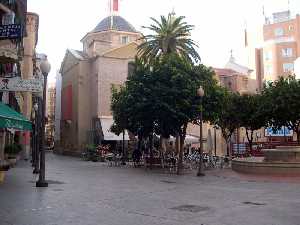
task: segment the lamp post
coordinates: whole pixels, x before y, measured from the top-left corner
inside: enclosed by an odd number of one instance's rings
[[[38,174],[39,172],[39,139],[39,135],[38,135],[40,131],[39,128],[39,113],[38,108],[39,110],[38,103],[36,102],[33,107],[35,112],[34,114],[35,116],[34,121],[34,136],[33,141],[34,139],[33,146],[33,164],[34,168],[33,172],[34,174]]]
[[[197,91],[197,94],[200,98],[200,139],[199,137],[200,145],[200,152],[199,150],[200,157],[198,169],[197,176],[203,176],[205,175],[203,171],[203,141],[202,143],[203,138],[202,121],[203,118],[202,117],[203,106],[202,102],[204,94],[204,90],[202,86],[200,86]]]
[[[41,137],[40,144],[41,142],[40,149],[40,169],[39,178],[37,182],[36,183],[36,187],[48,187],[48,184],[45,179],[45,132],[45,120],[46,102],[46,98],[47,82],[47,78],[49,71],[50,73],[51,66],[47,59],[46,57],[46,59],[42,61],[40,66],[42,74],[43,74],[44,81],[43,92],[42,114],[42,119],[41,117],[42,124],[41,129]]]

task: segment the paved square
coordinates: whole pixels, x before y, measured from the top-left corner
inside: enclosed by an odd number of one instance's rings
[[[106,164],[100,163],[86,162],[76,158],[47,154],[47,179],[50,180],[48,188],[35,188],[35,181],[37,177],[31,173],[32,169],[27,162],[20,162],[17,167],[9,170],[4,183],[0,185],[0,225],[141,225],[280,225],[300,225],[300,182],[293,182],[269,180],[269,181],[241,178],[237,176],[228,176],[226,171],[217,171],[209,172],[207,176],[199,178],[192,174],[181,176],[155,171],[148,171],[144,169],[108,167]]]

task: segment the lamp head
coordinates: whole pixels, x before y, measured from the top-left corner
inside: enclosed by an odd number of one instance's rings
[[[200,97],[203,97],[205,94],[204,90],[202,86],[200,86],[197,91],[197,95]]]
[[[51,68],[51,66],[47,59],[47,58],[43,60],[42,61],[40,65],[41,71],[43,75],[47,74],[46,75],[50,72]]]

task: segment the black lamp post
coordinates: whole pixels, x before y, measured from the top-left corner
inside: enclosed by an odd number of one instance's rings
[[[33,164],[34,168],[33,172],[34,174],[38,174],[39,172],[39,139],[39,135],[38,135],[40,131],[39,128],[39,113],[38,108],[39,110],[38,103],[36,102],[33,107],[34,109],[34,116],[35,114],[34,121],[34,128],[33,149],[33,154],[32,152],[33,158]]]
[[[199,150],[200,157],[198,169],[197,176],[203,176],[205,175],[203,171],[203,137],[202,122],[203,118],[202,117],[203,106],[202,101],[204,94],[205,94],[203,89],[202,86],[200,86],[197,91],[197,94],[200,98],[200,136],[199,140],[200,144],[200,152]]]
[[[39,178],[37,182],[36,183],[36,187],[48,187],[48,184],[45,179],[45,122],[46,102],[46,98],[47,82],[47,78],[49,71],[50,73],[51,66],[47,59],[46,57],[46,59],[42,61],[40,66],[44,79],[43,94],[42,113],[41,122],[42,120],[41,133],[41,139],[40,144],[41,142],[40,149],[40,169]]]

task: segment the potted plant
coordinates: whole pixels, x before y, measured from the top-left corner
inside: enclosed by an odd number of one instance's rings
[[[20,145],[18,144],[8,144],[10,145],[6,145],[4,151],[7,156],[8,154],[8,160],[10,164],[12,167],[16,164],[17,160],[17,157],[19,153],[22,149]]]

